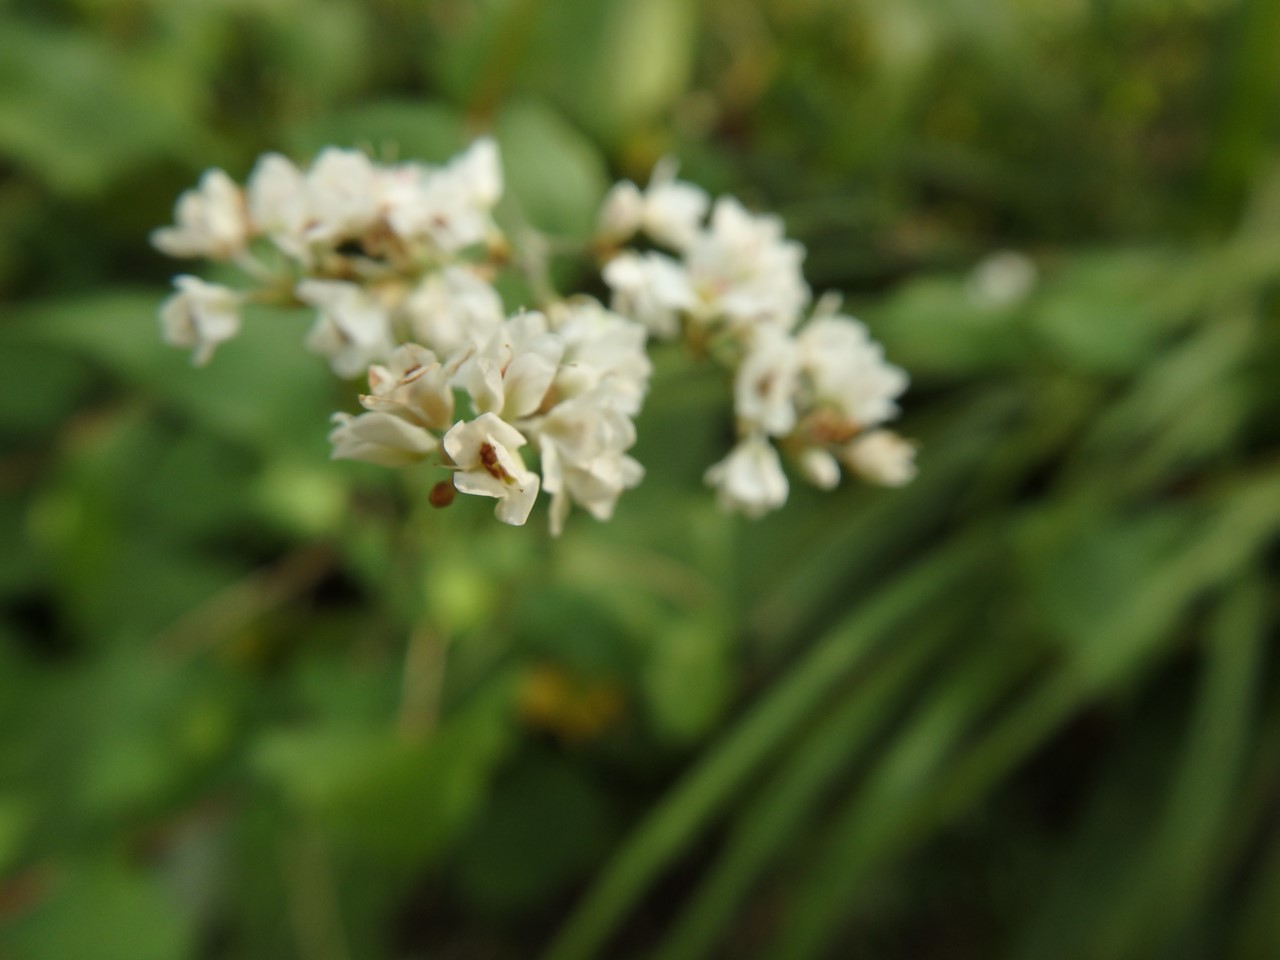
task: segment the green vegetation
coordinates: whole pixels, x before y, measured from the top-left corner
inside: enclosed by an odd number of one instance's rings
[[[1268,0],[431,0],[0,0],[0,957],[15,960],[318,960],[865,957],[892,960],[1270,960],[1280,953],[1280,683],[1276,598],[1280,489],[1280,5]],[[174,268],[146,243],[202,169],[219,164],[239,179],[265,149],[307,160],[326,143],[439,162],[484,130],[497,131],[520,215],[555,235],[585,236],[607,184],[676,154],[684,178],[784,215],[815,289],[836,288],[914,380],[896,429],[920,441],[920,477],[905,489],[794,490],[786,508],[757,523],[719,514],[700,474],[728,446],[730,401],[716,373],[662,348],[635,452],[649,472],[607,525],[576,514],[560,540],[547,538],[542,504],[527,529],[501,527],[474,497],[433,511],[417,475],[328,460],[327,416],[352,398],[298,343],[309,317],[264,309],[202,370],[159,340],[155,314]],[[1036,264],[1029,289],[1008,281],[1009,256],[1012,249]]]

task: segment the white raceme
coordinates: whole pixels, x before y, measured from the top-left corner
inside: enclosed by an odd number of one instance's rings
[[[242,188],[221,170],[210,170],[177,201],[173,225],[153,232],[153,243],[166,254],[231,262],[248,276],[250,287],[240,290],[181,275],[160,311],[162,335],[202,364],[241,328],[241,308],[250,301],[311,308],[316,318],[302,341],[344,379],[367,374],[369,385],[356,412],[335,413],[329,435],[332,456],[399,468],[419,464],[447,471],[457,492],[495,499],[498,519],[517,526],[526,522],[542,490],[548,494],[551,533],[559,535],[575,505],[600,521],[612,517],[622,494],[641,482],[645,469],[630,454],[652,374],[648,338],[680,342],[725,370],[732,385],[734,446],[704,474],[722,507],[754,517],[783,506],[791,489],[783,460],[806,482],[831,490],[847,472],[881,485],[898,486],[914,477],[914,446],[886,429],[908,381],[860,322],[839,312],[838,301],[826,296],[810,311],[811,294],[801,272],[805,250],[786,236],[781,220],[677,179],[674,161],[661,160],[644,189],[624,180],[606,194],[590,250],[604,258],[601,275],[612,296],[608,308],[589,296],[549,294],[550,262],[561,246],[522,227],[516,249],[493,219],[505,182],[496,142],[484,137],[443,165],[380,162],[361,151],[327,147],[305,168],[276,153],[259,157]],[[537,291],[537,309],[508,310],[498,288]],[[524,287],[499,280],[509,270],[526,271]]]

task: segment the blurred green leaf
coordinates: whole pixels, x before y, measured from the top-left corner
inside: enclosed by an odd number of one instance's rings
[[[587,138],[547,105],[532,100],[512,102],[496,119],[495,132],[504,159],[506,186],[517,203],[521,214],[534,228],[553,235],[584,239],[593,231],[599,205],[609,184],[600,151]]]
[[[327,456],[327,417],[336,404],[330,377],[324,363],[301,347],[308,318],[296,311],[250,310],[242,335],[225,346],[207,367],[193,370],[186,356],[161,342],[155,315],[163,298],[155,291],[148,294],[118,292],[87,298],[44,303],[19,313],[0,330],[1,343],[56,345],[104,365],[125,380],[225,436],[273,453],[289,447],[312,451],[318,457]]]
[[[510,744],[513,732],[511,684],[500,683],[448,720],[424,742],[403,738],[387,726],[273,731],[262,738],[253,751],[253,765],[259,775],[279,788],[289,807],[324,829],[336,844],[374,855],[385,862],[417,865],[439,854],[478,813],[478,805]]]
[[[100,958],[104,960],[167,960],[188,955],[194,944],[192,933],[170,895],[151,877],[113,862],[69,864],[55,875],[48,899],[0,932],[0,948],[10,955],[28,960],[56,960],[79,956]]]
[[[725,624],[718,619],[704,616],[698,619],[677,620],[655,631],[650,638],[642,682],[655,725],[661,735],[675,742],[692,742],[711,730],[727,708],[735,686],[731,647]]]
[[[192,102],[173,102],[164,83],[157,83],[145,58],[132,57],[90,36],[56,32],[8,20],[0,34],[0,152],[18,160],[35,175],[63,194],[94,194],[138,164],[156,154],[192,154],[209,146],[209,138],[195,121]]]
[[[477,907],[487,912],[526,914],[560,897],[567,886],[600,857],[612,832],[609,812],[600,791],[577,766],[567,760],[533,754],[505,771],[497,781],[495,794],[461,848],[457,878],[460,892]]]
[[[305,163],[327,146],[369,149],[375,157],[387,160],[416,161],[435,164],[443,163],[467,145],[467,138],[462,116],[457,110],[438,102],[402,100],[366,103],[356,107],[303,121],[289,131],[286,140],[299,163]]]

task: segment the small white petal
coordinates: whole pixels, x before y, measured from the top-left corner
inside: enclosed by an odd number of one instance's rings
[[[204,172],[196,189],[183,192],[175,206],[175,225],[154,231],[151,237],[153,245],[166,255],[185,258],[202,257],[217,260],[230,259],[243,250],[248,240],[249,228],[244,197],[240,188],[224,171],[215,168]]]
[[[331,455],[332,459],[354,459],[389,467],[398,467],[421,461],[438,447],[438,439],[426,430],[390,413],[380,412],[367,412],[354,417],[348,414],[335,414],[334,421],[336,425],[328,436],[333,448]]]
[[[240,330],[241,322],[240,313],[241,295],[226,287],[207,283],[195,277],[183,275],[175,278],[174,282],[178,292],[169,297],[161,306],[159,315],[164,341],[172,345],[193,350],[192,362],[199,367],[207,363],[218,345],[235,336]]]
[[[885,486],[896,487],[909,483],[917,475],[914,460],[916,450],[914,445],[891,431],[885,430],[875,430],[854,440],[841,451],[841,458],[848,467],[870,482]]]
[[[784,505],[789,492],[789,486],[776,449],[766,440],[760,437],[750,437],[740,442],[727,457],[707,470],[705,479],[708,484],[717,488],[719,502],[724,509],[743,513],[753,518]]]
[[[613,243],[621,243],[627,241],[640,229],[644,215],[644,198],[637,186],[629,181],[621,181],[613,186],[606,195],[601,208],[598,220],[597,233],[602,240]]]
[[[801,472],[808,481],[824,491],[833,489],[839,484],[841,473],[838,461],[829,451],[819,448],[808,448],[801,454],[798,461]]]

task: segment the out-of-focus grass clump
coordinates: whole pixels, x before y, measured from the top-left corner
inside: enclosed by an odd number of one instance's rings
[[[0,2],[0,833],[0,955],[21,960],[700,957],[1081,958],[1280,957],[1280,698],[1274,590],[1280,506],[1280,6],[1267,0],[925,2],[921,0],[466,0]],[[664,152],[682,157],[684,177],[784,214],[817,288],[836,287],[915,380],[901,429],[921,442],[919,480],[901,491],[796,492],[786,509],[755,525],[716,513],[699,477],[731,429],[715,376],[661,352],[636,451],[650,473],[607,526],[578,517],[560,542],[493,524],[484,503],[426,509],[422,491],[370,467],[327,463],[326,414],[348,401],[299,342],[307,317],[262,314],[203,371],[159,342],[154,314],[170,272],[145,237],[207,165],[242,177],[258,152],[280,148],[302,161],[329,142],[437,162],[484,130],[496,130],[521,212],[544,231],[582,237],[612,176],[642,177]]]

